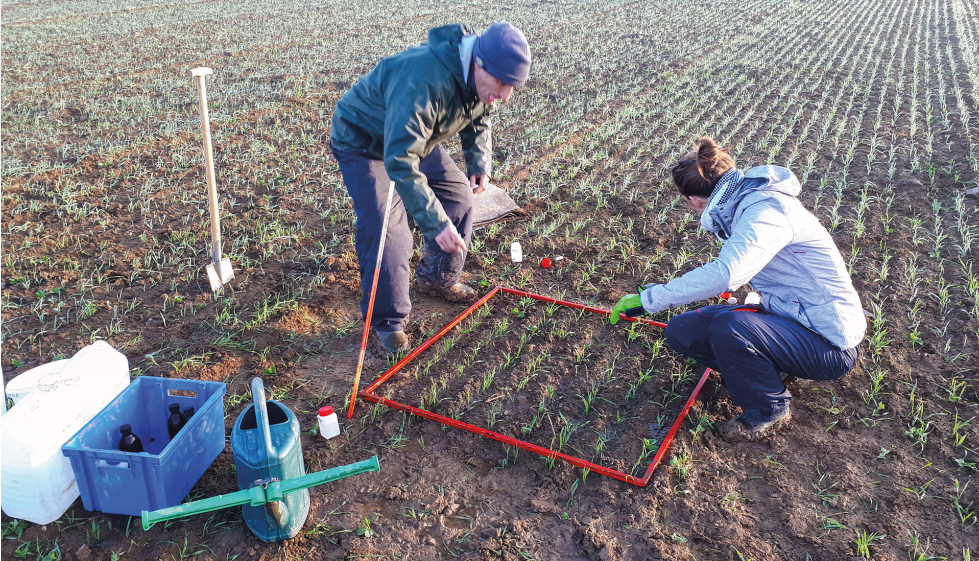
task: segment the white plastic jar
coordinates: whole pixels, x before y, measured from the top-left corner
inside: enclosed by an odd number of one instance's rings
[[[323,406],[318,411],[318,421],[321,436],[328,439],[332,438],[340,434],[340,430],[337,416],[332,407],[333,406]]]
[[[522,262],[523,258],[522,248],[519,242],[514,241],[511,245],[511,258],[512,262],[518,264]]]

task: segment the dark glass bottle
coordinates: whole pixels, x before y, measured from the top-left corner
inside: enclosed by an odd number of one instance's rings
[[[144,450],[141,440],[136,435],[132,434],[132,430],[130,424],[125,424],[120,427],[120,430],[122,437],[119,442],[119,449],[124,452],[139,453],[144,451]]]
[[[174,403],[169,405],[169,409],[170,413],[167,424],[168,431],[170,439],[173,439],[179,431],[186,423],[186,417],[180,410],[179,404]]]
[[[194,407],[193,406],[189,406],[183,410],[183,413],[185,417],[188,421],[194,415],[195,411]]]

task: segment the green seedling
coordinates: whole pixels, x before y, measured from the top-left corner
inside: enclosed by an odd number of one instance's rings
[[[966,506],[962,502],[962,498],[968,487],[970,482],[967,482],[961,486],[959,480],[955,478],[954,482],[956,495],[953,502],[956,513],[960,520],[961,529],[964,531],[975,525],[979,519],[977,519],[977,514],[973,509],[971,500]]]
[[[857,555],[866,560],[871,558],[870,546],[874,540],[882,540],[887,536],[883,534],[878,534],[875,532],[868,533],[865,531],[855,530],[856,536],[855,544]]]
[[[361,536],[367,539],[373,538],[376,534],[376,532],[372,526],[372,522],[370,517],[365,517],[356,531],[356,535]]]
[[[401,516],[415,520],[419,520],[424,518],[430,515],[430,511],[421,509],[416,509],[412,507],[403,507],[407,512],[401,514]]]
[[[591,408],[592,404],[594,400],[597,395],[599,389],[594,382],[584,396],[577,394],[584,406],[584,414],[588,414]]]
[[[926,496],[926,492],[928,487],[934,480],[934,479],[928,481],[916,489],[905,487],[901,487],[906,491],[912,494],[919,501],[923,500]]]
[[[846,525],[830,517],[822,517],[823,522],[821,528],[827,531],[831,530],[836,529],[846,528]]]
[[[831,481],[831,472],[823,472],[821,464],[817,464],[815,473],[818,477],[817,481],[812,484],[816,495],[821,501],[824,507],[834,505],[841,496],[830,491],[840,483]]]
[[[682,482],[686,480],[689,471],[692,466],[691,453],[684,445],[679,452],[671,458],[669,464],[674,473],[679,481]]]
[[[957,458],[953,461],[959,466],[959,470],[964,470],[962,469],[970,470],[974,472],[977,471],[977,462],[968,462],[966,459],[968,455],[968,451],[966,451],[966,455],[961,458]]]

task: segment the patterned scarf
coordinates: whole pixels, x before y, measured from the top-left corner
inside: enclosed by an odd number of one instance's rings
[[[723,174],[716,184],[708,201],[707,207],[701,216],[701,225],[703,229],[710,232],[723,241],[726,240],[727,236],[722,237],[722,230],[719,216],[716,211],[716,207],[727,202],[736,191],[736,188],[741,182],[745,174],[735,167],[733,167]]]

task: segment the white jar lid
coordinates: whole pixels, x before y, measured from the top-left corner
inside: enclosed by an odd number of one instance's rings
[[[57,360],[31,369],[13,378],[6,386],[6,393],[15,403],[30,393],[39,386],[40,380],[48,374],[53,374],[57,375],[61,370],[70,361],[66,360]],[[58,382],[57,378],[54,382],[56,388]]]
[[[56,372],[57,373],[50,373],[46,374],[39,379],[36,390],[37,389],[44,392],[48,392],[56,390],[60,386],[61,380],[60,374]]]

